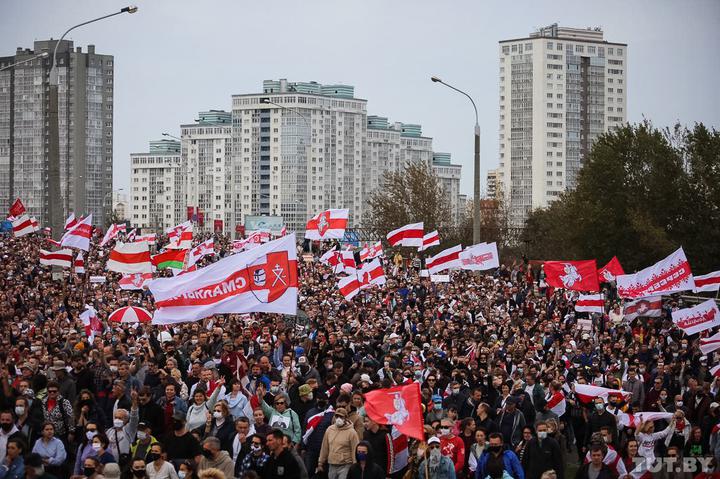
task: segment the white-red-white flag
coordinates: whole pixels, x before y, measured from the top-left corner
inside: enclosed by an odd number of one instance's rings
[[[630,397],[631,393],[626,391],[607,388],[591,385],[575,383],[574,385],[576,397],[582,402],[587,403],[592,402],[597,397],[601,397],[607,402],[609,396],[618,397],[622,399],[626,399]]]
[[[338,288],[340,292],[347,300],[351,300],[354,296],[358,294],[362,286],[361,282],[356,275],[348,275],[350,276],[343,277],[338,280]]]
[[[133,274],[124,275],[119,281],[119,285],[121,289],[126,290],[141,290],[151,281],[153,277],[152,273],[137,273]]]
[[[155,233],[147,233],[149,234],[139,235],[133,235],[133,239],[130,239],[128,234],[128,239],[129,241],[138,242],[146,241],[149,245],[155,245],[156,243],[157,234]]]
[[[33,232],[36,232],[40,230],[39,222],[34,217],[30,217],[31,226],[33,230]]]
[[[426,265],[427,269],[431,275],[452,268],[457,268],[461,266],[459,255],[462,250],[462,245],[457,245],[444,250],[432,257],[426,259]]]
[[[705,338],[700,338],[700,349],[703,354],[706,355],[713,351],[717,350],[720,346],[720,332],[718,332],[712,336]]]
[[[85,270],[83,252],[79,251],[75,259],[74,264],[74,272],[79,275],[85,274]]]
[[[286,235],[287,233],[287,228],[284,224],[280,231],[278,237],[282,237]]]
[[[496,242],[491,243],[482,243],[466,247],[459,255],[461,269],[480,271],[499,267],[499,257]]]
[[[322,212],[309,219],[306,226],[305,238],[313,240],[342,239],[348,224],[349,214],[349,209],[331,209]]]
[[[133,242],[131,243],[118,243],[110,253],[106,265],[108,270],[125,274],[144,273],[152,273],[152,267],[151,258],[147,242]]]
[[[651,412],[646,412],[626,413],[622,412],[617,416],[618,423],[628,428],[635,429],[642,422],[664,420],[668,421],[673,417],[674,413],[660,412]]]
[[[115,224],[111,224],[108,228],[102,240],[99,245],[100,247],[104,247],[108,242],[117,237],[120,231],[119,226]]]
[[[194,265],[206,256],[211,256],[215,254],[214,245],[214,239],[210,238],[190,250],[188,254],[187,261],[186,269]]]
[[[89,305],[85,305],[85,309],[83,313],[80,314],[80,318],[84,326],[85,333],[91,343],[93,342],[96,333],[102,333],[103,329],[102,324],[97,315],[97,311],[93,307]]]
[[[382,243],[379,241],[372,245],[366,244],[364,248],[360,251],[359,256],[361,262],[383,256]]]
[[[720,377],[720,364],[719,364],[711,368],[710,372],[712,376],[716,377]]]
[[[44,266],[58,266],[64,268],[70,268],[72,264],[72,250],[68,249],[63,249],[53,252],[40,249],[40,264]]]
[[[193,225],[191,221],[187,221],[165,231],[168,236],[169,242],[167,246],[168,249],[189,249],[192,247],[193,231]]]
[[[64,224],[64,230],[66,231],[73,228],[77,224],[78,220],[76,218],[74,214],[74,212],[71,212],[69,216],[66,220]]]
[[[602,294],[597,294],[583,295],[581,294],[578,298],[575,304],[575,311],[578,312],[599,313],[600,314],[604,313],[604,300]]]
[[[688,335],[692,335],[711,328],[720,325],[720,311],[714,298],[689,308],[682,309],[672,312],[672,319],[676,326],[681,329]]]
[[[371,287],[372,285],[383,286],[386,282],[386,278],[384,270],[379,259],[377,257],[371,261],[364,264],[358,272],[358,277],[361,283],[361,289],[365,289]]]
[[[66,232],[61,239],[61,245],[64,247],[72,247],[86,251],[89,251],[90,247],[90,240],[92,233],[92,214],[91,214],[77,222],[77,224]]]
[[[290,234],[284,237],[264,244],[245,252],[229,256],[196,271],[169,278],[159,278],[150,282],[149,288],[155,299],[155,311],[152,324],[168,324],[200,320],[216,314],[232,314],[258,312],[293,314],[297,313],[297,255],[295,234]]]
[[[665,258],[653,265],[633,274],[620,275],[616,277],[618,295],[622,298],[628,298],[633,299],[656,295],[674,293],[693,289],[696,285],[687,259],[682,247]]]
[[[634,301],[626,302],[623,307],[623,315],[625,319],[631,321],[638,317],[660,317],[662,312],[662,296],[655,296],[639,299]]]
[[[422,221],[421,223],[409,224],[401,227],[387,234],[387,240],[391,246],[421,247],[423,243],[424,229],[424,225]]]
[[[136,228],[132,228],[127,234],[126,238],[128,242],[132,242],[136,240],[137,234],[137,230]]]
[[[14,237],[21,237],[26,235],[35,232],[31,219],[27,215],[23,215],[12,221],[13,229],[13,233]]]
[[[720,270],[718,271],[712,272],[705,275],[698,276],[694,276],[695,286],[693,290],[695,293],[700,292],[712,292],[720,290]]]
[[[433,246],[436,246],[440,244],[439,233],[435,230],[429,233],[428,233],[423,236],[423,241],[419,251],[423,251]]]
[[[549,392],[546,399],[548,409],[555,413],[559,417],[565,413],[566,409],[566,399],[564,393],[561,391],[557,391],[551,394]]]
[[[355,274],[357,266],[353,251],[344,250],[337,253],[339,256],[342,267],[342,271],[348,274]],[[336,271],[337,274],[340,271]]]

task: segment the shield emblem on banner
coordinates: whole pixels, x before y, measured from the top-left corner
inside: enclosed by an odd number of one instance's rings
[[[329,212],[325,210],[320,216],[318,220],[317,230],[320,236],[323,237],[330,227],[330,223]]]

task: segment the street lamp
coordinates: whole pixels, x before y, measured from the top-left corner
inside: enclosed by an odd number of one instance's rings
[[[181,138],[177,137],[166,132],[164,132],[163,131],[162,136],[164,136],[175,139],[175,140],[182,141]]]
[[[474,187],[473,210],[473,240],[474,244],[480,243],[480,223],[481,219],[480,196],[481,185],[480,174],[480,128],[477,108],[475,103],[471,96],[467,93],[445,82],[436,76],[431,77],[432,82],[440,83],[462,94],[468,98],[472,104],[475,113],[474,142]]]
[[[49,56],[49,52],[43,52],[39,54],[29,58],[0,68],[0,71],[2,71],[13,68],[20,65],[31,62],[36,59],[41,58],[45,58]]]
[[[128,6],[116,12],[74,25],[65,31],[55,45],[53,53],[53,59],[49,77],[48,100],[48,194],[48,213],[54,234],[58,237],[63,231],[63,209],[60,188],[60,165],[59,142],[58,95],[58,76],[57,53],[59,45],[68,33],[79,27],[125,13],[135,13],[138,9],[134,6]]]

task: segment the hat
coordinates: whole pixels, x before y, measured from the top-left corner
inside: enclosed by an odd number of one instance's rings
[[[296,357],[300,357],[304,355],[304,348],[300,346],[297,346],[295,349],[295,353]]]
[[[340,407],[335,410],[335,414],[336,416],[347,417],[347,412],[345,408]]]
[[[585,340],[586,340],[590,339],[590,335],[587,333],[585,333],[582,335],[582,339]]]
[[[120,479],[121,475],[120,466],[116,463],[113,462],[105,464],[103,468],[102,474],[105,479]]]
[[[429,343],[423,343],[423,349],[429,349],[431,347]]]
[[[60,360],[55,360],[57,361],[53,361],[53,365],[52,365],[51,369],[56,371],[60,370],[64,370],[66,369],[66,365],[64,361]]]
[[[397,339],[401,337],[396,333],[395,334],[394,332],[390,334],[389,339]]]
[[[433,444],[440,444],[440,440],[437,436],[433,436],[429,438],[427,442],[428,445]]]
[[[441,396],[436,394],[432,396],[432,401],[435,403],[442,403],[442,398]]]
[[[222,345],[225,346],[233,346],[234,344],[230,339],[223,341]]]
[[[306,396],[312,393],[312,387],[307,384],[302,384],[298,389],[300,397],[301,396]]]
[[[353,388],[352,384],[348,383],[343,383],[340,388],[342,392],[349,393],[351,393],[353,389]]]
[[[297,363],[301,365],[307,364],[307,359],[305,356],[301,356],[299,357],[298,358]]]
[[[717,408],[720,407],[720,404],[716,402],[712,402],[709,407],[711,409]]]
[[[216,367],[216,365],[214,361],[207,361],[203,366],[208,369],[215,369]]]
[[[144,429],[150,427],[146,422],[139,422],[137,426],[138,429]]]
[[[371,380],[369,375],[367,374],[361,374],[360,378],[360,382],[366,382],[370,385],[374,384],[373,383]]]
[[[26,362],[22,364],[20,369],[28,369],[32,371],[34,371],[34,368],[32,364],[28,362]]]

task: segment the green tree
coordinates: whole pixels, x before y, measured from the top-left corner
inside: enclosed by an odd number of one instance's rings
[[[548,208],[532,212],[527,220],[522,239],[531,257],[538,259],[570,259],[597,258],[600,263],[617,255],[628,272],[651,265],[680,246],[684,247],[693,268],[699,274],[715,269],[720,265],[717,250],[720,239],[720,135],[698,124],[691,130],[677,126],[672,130],[660,131],[646,121],[637,125],[628,125],[600,136],[594,144],[578,177],[576,189],[565,194]]]

